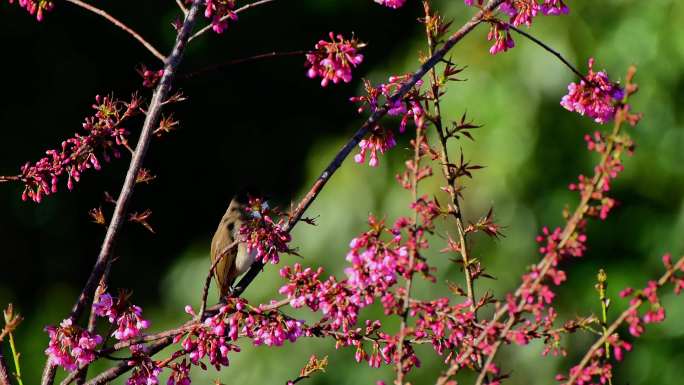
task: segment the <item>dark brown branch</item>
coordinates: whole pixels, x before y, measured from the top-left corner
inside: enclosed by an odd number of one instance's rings
[[[150,43],[134,30],[129,27],[103,10],[79,0],[66,0],[66,1],[103,17],[119,28],[130,34],[133,38],[137,40],[151,53],[160,60],[164,62],[166,58]]]
[[[205,67],[181,76],[184,79],[191,79],[199,75],[209,72],[216,71],[224,67],[265,59],[280,57],[286,57],[303,55],[310,51],[300,50],[295,51],[281,52],[275,52],[275,51],[232,60]]]
[[[162,105],[169,93],[176,70],[180,63],[190,34],[196,21],[200,0],[195,0],[179,32],[173,49],[164,66],[164,73],[154,93],[147,112],[145,121],[121,191],[118,198],[115,209],[98,257],[94,267],[77,301],[72,309],[70,318],[75,322],[79,319],[84,309],[90,302],[108,263],[118,233],[125,221],[126,208],[131,198],[136,182],[136,177],[142,165],[152,137],[152,132],[157,125],[161,116]],[[50,385],[54,382],[54,365],[48,361],[45,367],[41,384]]]

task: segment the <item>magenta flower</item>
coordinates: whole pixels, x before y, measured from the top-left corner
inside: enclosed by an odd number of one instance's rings
[[[624,96],[624,92],[617,84],[611,83],[605,71],[593,72],[594,59],[590,58],[588,63],[589,73],[578,83],[570,83],[568,86],[568,94],[563,97],[560,104],[568,110],[576,112],[581,115],[585,115],[593,119],[598,123],[603,124],[613,119],[616,111],[615,104],[620,102]]]
[[[45,352],[53,364],[63,367],[66,370],[71,372],[94,361],[95,357],[95,348],[102,342],[102,338],[98,335],[90,333],[73,324],[72,319],[66,319],[61,322],[59,327],[48,326],[44,329],[48,334],[50,339],[48,347]]]
[[[363,55],[357,52],[366,45],[359,42],[353,37],[349,40],[344,38],[341,34],[335,35],[332,31],[329,34],[330,41],[320,40],[315,46],[314,50],[306,54],[306,61],[305,65],[309,68],[307,72],[307,76],[312,79],[318,77],[322,78],[320,86],[324,87],[328,85],[331,80],[335,85],[341,80],[348,84],[352,78],[352,69],[359,65],[363,60]]]
[[[126,148],[128,131],[121,126],[123,122],[140,111],[140,100],[134,95],[129,103],[114,99],[109,96],[102,97],[98,95],[95,99],[96,103],[92,107],[97,111],[93,116],[86,118],[82,126],[86,132],[85,136],[78,134],[62,142],[59,150],[51,149],[46,151],[47,156],[34,163],[27,162],[21,169],[20,180],[26,185],[22,194],[22,200],[30,199],[38,203],[42,201],[43,197],[57,192],[59,177],[66,176],[68,190],[73,189],[73,183],[79,181],[83,172],[89,169],[101,170],[101,158],[108,162],[113,158],[121,157],[121,151]]]
[[[44,16],[44,12],[50,12],[54,7],[54,3],[49,0],[18,0],[18,5],[23,8],[31,15],[35,15],[37,21],[42,21]],[[14,3],[14,0],[9,0],[10,5]]]
[[[406,0],[373,0],[377,3],[385,6],[390,8],[397,9],[403,6],[404,5]]]
[[[487,40],[494,41],[494,45],[490,48],[489,52],[493,55],[501,52],[505,52],[515,46],[515,43],[510,33],[509,28],[507,24],[497,23],[491,23],[488,35]]]
[[[258,198],[250,197],[248,206],[246,210],[251,217],[239,230],[242,241],[246,243],[248,252],[255,254],[255,259],[264,263],[278,264],[279,260],[279,253],[293,253],[293,250],[288,247],[291,237],[288,232],[283,229],[286,224],[286,220],[284,217],[278,218],[280,213],[270,208],[267,203]],[[275,215],[276,220],[272,219]]]
[[[102,317],[107,317],[109,322],[117,326],[112,335],[118,340],[123,341],[131,339],[140,335],[143,330],[149,328],[150,322],[142,318],[142,308],[138,306],[129,303],[127,294],[122,293],[116,298],[107,293],[102,293],[99,298],[99,301],[93,304],[95,314]]]
[[[224,32],[228,27],[228,19],[234,22],[238,20],[238,15],[234,12],[235,6],[235,0],[205,0],[205,8],[204,15],[207,19],[211,19],[211,23],[212,29],[215,33],[220,34]]]
[[[150,357],[143,344],[136,345],[132,345],[130,348],[132,354],[132,358],[128,362],[129,365],[134,367],[131,377],[126,382],[127,385],[155,385],[159,383],[159,379],[158,378],[162,370]]]

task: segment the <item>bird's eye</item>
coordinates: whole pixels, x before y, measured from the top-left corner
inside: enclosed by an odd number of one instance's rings
[[[231,222],[232,223],[229,223],[227,227],[229,231],[233,231],[233,230],[235,226],[235,224]]]

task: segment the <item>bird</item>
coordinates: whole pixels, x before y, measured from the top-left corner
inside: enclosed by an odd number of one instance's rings
[[[219,224],[217,229],[212,239],[210,253],[212,265],[216,263],[214,274],[220,294],[220,298],[224,298],[232,292],[232,286],[237,277],[245,273],[250,267],[255,259],[255,251],[249,252],[247,245],[243,242],[239,241],[239,232],[242,225],[249,220],[249,216],[246,210],[246,200],[236,195],[231,201]],[[220,257],[221,259],[218,263],[216,262]]]

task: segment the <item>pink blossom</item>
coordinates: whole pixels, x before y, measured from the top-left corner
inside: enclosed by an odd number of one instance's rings
[[[43,197],[57,192],[59,178],[63,176],[67,177],[67,189],[72,190],[74,181],[79,181],[83,172],[89,169],[101,170],[101,158],[108,163],[112,157],[117,158],[121,156],[121,152],[127,145],[128,130],[121,126],[123,122],[140,111],[140,100],[134,95],[129,103],[114,99],[109,96],[102,97],[98,95],[92,107],[96,112],[93,116],[86,118],[83,125],[86,135],[78,134],[62,142],[59,150],[51,149],[46,151],[46,156],[34,163],[28,162],[21,168],[20,180],[26,185],[22,194],[22,200],[30,199],[37,203],[41,202]]]
[[[276,265],[279,261],[279,253],[293,253],[293,250],[288,247],[288,243],[292,240],[290,234],[284,230],[287,221],[285,216],[280,218],[280,213],[276,210],[271,209],[266,202],[263,202],[261,198],[250,197],[248,206],[246,210],[250,217],[242,226],[239,230],[239,235],[246,244],[248,252],[255,255],[256,260],[266,263],[270,262]]]
[[[486,40],[494,41],[494,45],[490,48],[489,52],[493,55],[501,52],[505,52],[515,46],[515,43],[511,35],[507,24],[497,23],[492,23]]]
[[[607,74],[603,71],[593,72],[594,59],[590,58],[588,63],[589,73],[578,83],[570,83],[568,87],[568,94],[562,98],[561,105],[568,110],[577,112],[582,115],[586,115],[601,124],[605,123],[613,119],[616,111],[615,104],[620,102],[624,95],[623,90],[618,86],[610,81]]]
[[[307,76],[312,79],[318,77],[322,78],[321,82],[321,86],[326,87],[331,81],[336,84],[341,80],[348,84],[352,78],[352,69],[358,66],[363,60],[363,55],[357,52],[366,45],[359,42],[353,37],[350,39],[346,39],[340,34],[335,35],[332,31],[329,34],[330,41],[320,40],[315,46],[314,50],[306,54],[306,66],[308,67]]]
[[[234,22],[238,20],[238,16],[236,12],[234,12],[235,6],[235,0],[205,0],[205,6],[204,15],[206,19],[211,19],[211,26],[213,31],[218,34],[222,33],[227,29],[229,20]]]
[[[102,338],[98,335],[90,333],[73,324],[72,319],[66,319],[61,322],[59,327],[48,326],[44,329],[48,334],[50,338],[49,344],[45,352],[53,364],[63,367],[66,370],[72,372],[83,366],[91,363],[95,358],[95,350],[96,346],[102,343]]]
[[[155,385],[159,382],[158,378],[162,370],[150,357],[144,345],[139,344],[137,345],[132,345],[130,348],[132,354],[132,358],[128,362],[129,365],[134,367],[131,377],[126,382],[127,385]]]
[[[404,5],[406,0],[373,0],[377,3],[385,6],[390,8],[397,9],[403,6]]]
[[[44,12],[50,12],[54,7],[53,1],[47,0],[18,0],[18,5],[23,8],[31,15],[35,15],[36,19],[38,22],[42,21],[44,16]],[[10,5],[14,3],[14,0],[9,0]]]

